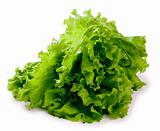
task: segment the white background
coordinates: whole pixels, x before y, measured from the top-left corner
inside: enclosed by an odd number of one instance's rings
[[[0,0],[0,131],[28,131],[32,130],[47,131],[59,130],[78,131],[96,130],[103,131],[125,131],[148,130],[160,130],[160,79],[159,75],[160,69],[160,4],[158,0],[91,0],[38,0]],[[119,31],[125,35],[145,35],[147,40],[148,63],[150,65],[146,72],[141,76],[142,80],[146,82],[147,85],[133,95],[133,101],[130,107],[128,115],[124,119],[112,120],[105,117],[100,123],[86,124],[76,122],[72,122],[52,116],[43,111],[35,109],[31,111],[29,111],[25,108],[24,103],[18,102],[14,100],[10,92],[7,91],[7,79],[11,78],[14,74],[14,69],[19,66],[22,67],[27,62],[37,60],[37,51],[45,50],[48,44],[50,44],[53,37],[58,38],[60,33],[64,32],[63,20],[68,17],[73,8],[77,9],[81,13],[87,9],[92,9],[94,14],[97,12],[101,12],[106,17],[110,20],[115,20]]]

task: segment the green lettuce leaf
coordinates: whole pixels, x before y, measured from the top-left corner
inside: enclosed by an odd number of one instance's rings
[[[143,86],[144,84],[136,74],[144,72],[148,65],[146,61],[147,55],[145,45],[146,41],[144,36],[124,36],[118,32],[114,21],[109,21],[99,13],[95,16],[91,15],[91,10],[85,11],[83,16],[78,14],[76,10],[73,10],[69,19],[64,20],[64,24],[67,26],[65,33],[61,35],[60,40],[53,40],[51,44],[46,52],[40,52],[39,55],[40,61],[26,64],[23,69],[17,68],[15,76],[8,81],[8,90],[12,92],[13,96],[20,101],[24,101],[29,109],[36,108],[41,108],[47,110],[52,115],[74,121],[78,121],[91,123],[102,119],[104,115],[106,115],[112,118],[122,118],[127,115],[129,106],[132,99],[132,94]]]

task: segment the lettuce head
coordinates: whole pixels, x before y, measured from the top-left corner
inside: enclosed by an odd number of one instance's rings
[[[101,120],[106,115],[112,118],[122,118],[127,115],[128,109],[132,99],[132,94],[143,86],[144,84],[137,75],[139,73],[144,72],[148,65],[145,58],[147,57],[145,45],[146,41],[144,36],[125,36],[118,32],[114,21],[109,21],[99,13],[95,16],[91,15],[91,10],[85,11],[83,16],[78,14],[76,10],[73,10],[69,18],[63,21],[66,26],[65,32],[61,35],[59,40],[54,39],[48,47],[48,51],[38,53],[39,61],[26,64],[23,69],[17,68],[15,76],[8,81],[8,89],[18,101],[26,102],[26,104],[29,109],[36,108],[40,108],[48,111],[51,115],[67,119],[73,121],[78,121],[90,123]]]

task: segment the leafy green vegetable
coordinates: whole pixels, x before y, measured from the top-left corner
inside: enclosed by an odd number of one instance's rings
[[[29,109],[34,108],[40,108],[45,109],[52,115],[74,121],[79,121],[91,123],[95,121],[100,121],[105,114],[112,118],[121,118],[127,115],[128,109],[131,102],[133,93],[145,84],[138,78],[137,73],[145,71],[148,65],[146,62],[145,36],[138,36],[128,37],[124,36],[118,32],[114,21],[109,22],[105,17],[101,17],[100,13],[95,17],[91,14],[91,10],[85,11],[84,16],[80,16],[74,9],[70,17],[70,18],[64,21],[64,23],[67,27],[65,33],[62,34],[59,41],[53,40],[51,45],[48,46],[48,51],[39,53],[40,61],[26,64],[23,70],[18,68],[17,67],[15,76],[11,79],[9,79],[8,88],[13,94],[13,95],[17,100],[26,102]]]

